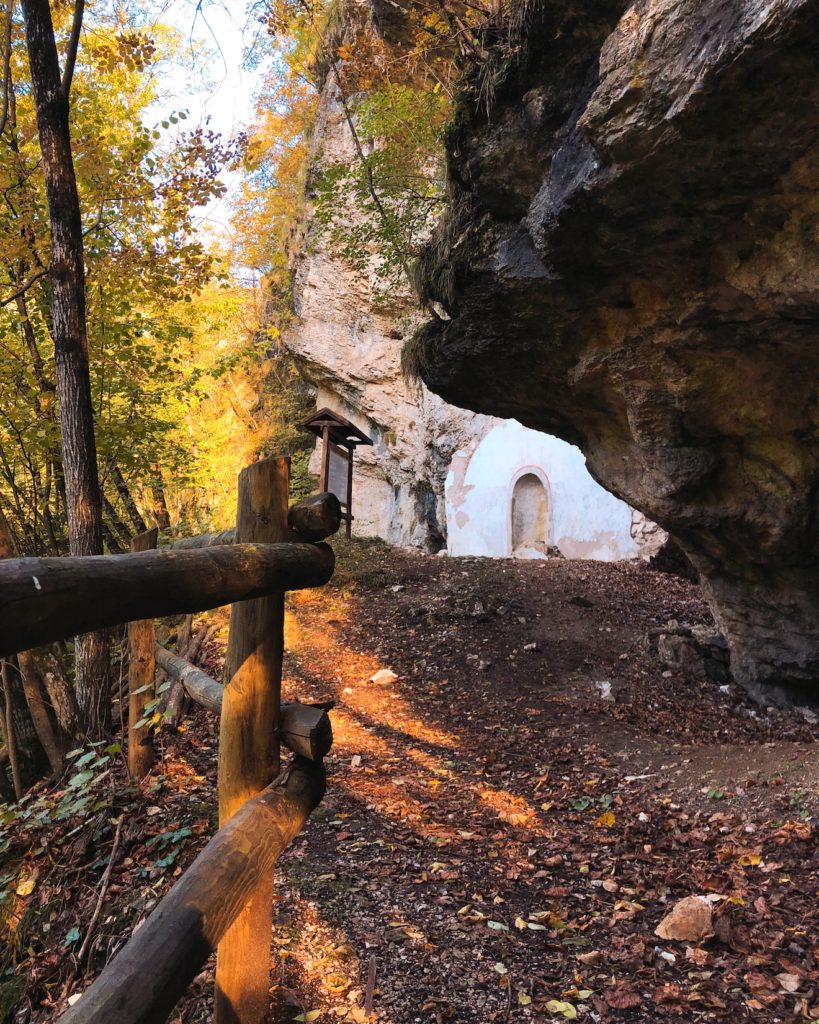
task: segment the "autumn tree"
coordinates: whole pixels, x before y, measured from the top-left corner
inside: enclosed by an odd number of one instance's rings
[[[173,314],[214,275],[214,260],[194,234],[193,210],[224,189],[217,174],[231,153],[205,128],[182,131],[183,112],[167,115],[163,126],[150,127],[145,115],[157,92],[155,68],[174,52],[173,34],[155,25],[150,36],[100,6],[81,50],[77,50],[83,12],[26,4],[24,25],[14,20],[11,6],[2,22],[0,120],[0,343],[5,357],[0,362],[0,499],[16,549],[22,554],[91,553],[126,548],[131,534],[144,528],[147,504],[139,493],[174,471],[186,458],[168,406],[188,376],[177,347],[190,333],[188,319]],[[86,720],[94,733],[104,729],[110,701],[105,675],[108,659],[103,645],[85,637],[78,643],[76,681]],[[58,44],[65,53],[63,74],[59,75]]]
[[[69,98],[83,18],[84,0],[77,0],[62,73],[48,0],[23,0],[27,46],[49,215],[51,249],[49,263],[51,330],[55,348],[56,382],[62,449],[62,462],[70,552],[77,556],[103,553],[101,496],[99,484],[88,359],[83,228],[71,146]],[[90,735],[97,738],[107,733],[110,712],[109,681],[110,648],[107,635],[101,632],[76,638],[76,694]]]

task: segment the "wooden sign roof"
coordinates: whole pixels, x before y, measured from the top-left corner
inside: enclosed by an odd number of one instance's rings
[[[322,408],[300,426],[321,438],[326,426],[331,441],[338,445],[352,449],[359,445],[372,445],[373,441],[349,420],[327,408]]]

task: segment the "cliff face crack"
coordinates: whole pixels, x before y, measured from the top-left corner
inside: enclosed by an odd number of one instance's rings
[[[819,677],[819,347],[815,346],[819,302],[819,1],[711,0],[671,4],[596,5],[592,24],[580,17],[588,4],[563,0],[539,12],[529,27],[524,60],[505,82],[490,118],[468,111],[449,141],[451,212],[421,264],[428,294],[454,312],[452,321],[427,326],[417,362],[428,387],[456,405],[521,421],[580,445],[597,480],[674,533],[701,574],[714,611],[731,647],[733,674],[764,701],[816,694]]]

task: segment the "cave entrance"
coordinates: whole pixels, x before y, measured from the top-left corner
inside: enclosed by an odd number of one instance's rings
[[[540,476],[533,472],[525,472],[514,483],[511,501],[511,553],[513,557],[524,558],[546,557],[548,548],[549,496],[546,486]]]

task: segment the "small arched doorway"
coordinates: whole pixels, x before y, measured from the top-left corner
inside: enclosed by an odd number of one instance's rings
[[[514,483],[511,502],[511,553],[513,557],[524,558],[534,558],[546,556],[548,551],[549,499],[547,489],[539,475],[532,472],[524,472]]]

